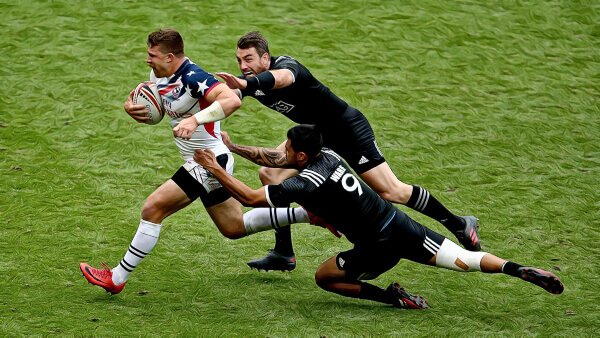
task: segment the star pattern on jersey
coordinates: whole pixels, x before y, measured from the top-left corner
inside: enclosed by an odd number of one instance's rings
[[[192,71],[189,72],[185,75],[189,77],[195,74],[196,74],[196,72],[192,70]]]
[[[206,83],[208,80],[207,79],[202,82],[197,82],[198,84],[198,92],[201,92],[204,97],[205,94],[205,90],[209,88],[206,84]]]

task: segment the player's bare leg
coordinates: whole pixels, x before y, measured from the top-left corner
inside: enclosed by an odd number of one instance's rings
[[[500,258],[492,254],[484,252],[474,252],[463,249],[448,239],[445,239],[436,255],[427,264],[463,272],[475,271],[479,271],[487,273],[503,273],[523,280],[534,284],[553,294],[560,294],[564,291],[564,286],[558,277],[552,273],[538,268],[523,266],[517,263]]]
[[[172,180],[168,180],[155,190],[146,200],[142,209],[140,223],[128,249],[123,258],[117,266],[112,269],[104,264],[102,269],[95,268],[85,263],[80,263],[80,268],[86,279],[93,284],[102,287],[108,292],[115,294],[122,291],[129,276],[134,270],[151,251],[157,243],[162,225],[162,221],[167,217],[190,204],[190,200],[180,187]]]
[[[208,213],[222,235],[230,239],[238,239],[259,232],[287,227],[291,224],[296,223],[308,223],[310,220],[308,213],[302,208],[254,208],[243,214],[242,206],[238,201],[231,197],[230,198],[214,206],[206,207]]]
[[[165,218],[190,204],[192,202],[181,188],[172,180],[168,180],[151,194],[146,200],[142,209],[142,219],[135,235],[128,249],[120,263],[112,269],[104,264],[102,269],[95,268],[85,263],[80,263],[80,268],[88,281],[103,288],[113,294],[121,292],[130,274],[152,250],[158,241],[162,222]],[[208,213],[219,230],[226,238],[237,239],[257,232],[274,229],[275,225],[270,220],[274,217],[269,214],[282,215],[293,215],[293,218],[283,218],[277,223],[277,227],[285,227],[292,223],[307,223],[309,219],[307,213],[301,208],[261,208],[253,209],[243,214],[241,204],[232,197],[222,202],[206,208]]]
[[[318,286],[323,289],[343,296],[370,300],[392,305],[396,307],[408,309],[424,309],[429,307],[426,300],[422,297],[417,295],[412,295],[407,292],[397,283],[392,283],[385,289],[380,288],[372,284],[356,280],[349,279],[344,270],[339,269],[336,262],[337,255],[329,259],[320,265],[315,275],[315,280]]]
[[[243,220],[242,206],[238,201],[233,198],[230,198],[225,201],[216,205],[206,208],[206,210],[222,235],[230,239],[238,239],[247,235]]]

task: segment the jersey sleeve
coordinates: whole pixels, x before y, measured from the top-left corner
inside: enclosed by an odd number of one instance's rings
[[[220,83],[213,75],[198,68],[183,75],[187,77],[186,82],[191,96],[197,99],[204,99],[213,88]]]
[[[277,185],[269,185],[265,187],[267,201],[271,207],[287,207],[293,202],[302,203],[303,198],[310,188],[307,184],[306,180],[299,176],[295,176],[285,180],[281,183]]]
[[[301,78],[305,76],[304,67],[296,60],[291,57],[285,56],[278,56],[272,69],[287,69],[291,71],[296,81]]]

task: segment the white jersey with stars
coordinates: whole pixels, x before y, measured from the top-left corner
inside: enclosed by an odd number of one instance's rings
[[[198,112],[209,105],[205,98],[211,90],[220,83],[213,75],[207,72],[187,58],[174,74],[169,77],[157,78],[152,70],[150,74],[150,81],[156,83],[160,93],[165,112],[171,119],[171,126],[175,127],[180,121]],[[189,140],[176,137],[175,141],[185,161],[193,161],[194,149],[211,149],[217,156],[230,152],[222,141],[219,121],[198,126]]]

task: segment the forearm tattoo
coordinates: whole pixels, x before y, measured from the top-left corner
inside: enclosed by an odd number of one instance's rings
[[[235,153],[259,165],[267,167],[277,168],[281,168],[286,167],[286,153],[280,150],[257,147],[238,145],[232,145],[230,150]]]

